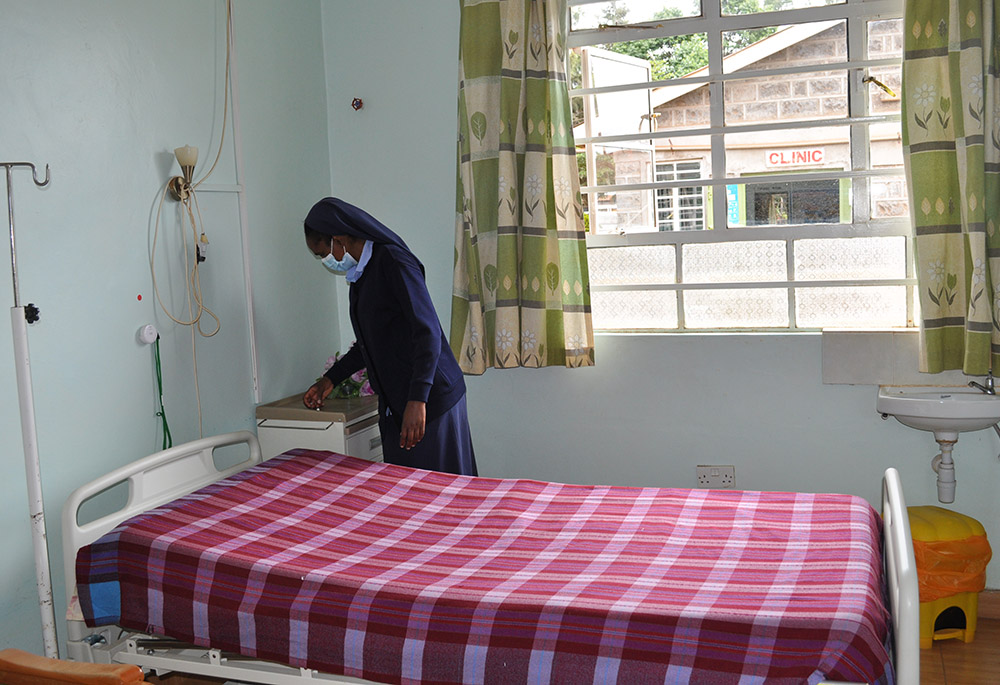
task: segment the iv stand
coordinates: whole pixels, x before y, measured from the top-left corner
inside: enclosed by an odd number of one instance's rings
[[[39,309],[32,304],[21,306],[17,272],[11,171],[16,167],[29,167],[32,172],[32,180],[37,187],[45,187],[50,182],[49,165],[45,166],[45,179],[39,182],[34,164],[26,162],[0,162],[6,173],[7,197],[12,274],[13,280],[14,306],[11,310],[11,318],[22,437],[26,471],[39,603],[41,614],[45,656],[51,658],[58,658],[54,612],[40,473],[27,333],[27,324],[36,322],[39,318]]]

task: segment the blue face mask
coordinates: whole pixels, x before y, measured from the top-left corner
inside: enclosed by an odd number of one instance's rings
[[[358,261],[345,250],[343,259],[337,260],[334,255],[331,241],[331,253],[321,260],[323,265],[330,270],[343,273],[358,265]]]

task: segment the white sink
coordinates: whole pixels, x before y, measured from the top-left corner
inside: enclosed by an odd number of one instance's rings
[[[965,386],[949,387],[896,387],[886,386],[880,388],[876,402],[876,409],[885,420],[891,415],[904,425],[917,429],[932,432],[941,449],[940,453],[932,459],[931,467],[937,474],[938,500],[944,503],[954,503],[956,485],[955,468],[952,453],[960,432],[975,431],[991,427],[1000,422],[1000,396],[984,394],[981,390]]]
[[[985,429],[1000,421],[1000,397],[986,394],[977,389],[962,386],[952,387],[887,387],[880,388],[876,403],[876,410],[881,414],[894,416],[900,423],[916,429],[947,434]]]

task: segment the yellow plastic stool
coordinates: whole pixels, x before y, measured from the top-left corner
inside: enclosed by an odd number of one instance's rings
[[[954,595],[927,602],[920,602],[920,649],[930,649],[934,641],[954,638],[959,639],[966,643],[972,642],[975,635],[978,611],[978,592],[962,592]],[[965,627],[943,627],[935,631],[935,624],[942,613],[951,608],[959,608],[965,615]]]
[[[908,509],[911,532],[917,557],[917,570],[921,594],[919,635],[921,649],[930,648],[935,640],[959,639],[967,643],[974,639],[978,613],[978,591],[971,591],[985,583],[985,567],[992,555],[983,526],[976,519],[936,506],[915,506]],[[922,544],[928,551],[932,548],[940,550],[941,543],[953,542],[934,569],[921,565],[929,563],[920,553]],[[952,608],[964,613],[964,628],[958,625],[944,626],[935,631],[935,626],[942,614]],[[966,591],[956,589],[948,595],[948,588],[953,584],[971,589]],[[928,552],[928,557],[937,552]]]

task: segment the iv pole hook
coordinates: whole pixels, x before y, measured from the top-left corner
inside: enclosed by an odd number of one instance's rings
[[[48,164],[45,165],[45,180],[39,181],[36,166],[29,162],[0,162],[0,167],[5,168],[9,227],[9,237],[11,253],[11,267],[13,283],[14,304],[15,308],[20,307],[20,300],[17,273],[16,250],[14,222],[13,193],[11,170],[17,167],[27,167],[31,169],[33,182],[38,187],[46,187],[50,181],[50,168]]]
[[[32,163],[28,162],[5,162],[0,164],[0,166],[6,167],[8,170],[15,167],[29,167],[31,170],[34,184],[39,187],[45,187],[50,182],[50,169],[49,164],[45,164],[45,178],[41,181],[38,180],[38,174],[36,166]]]

